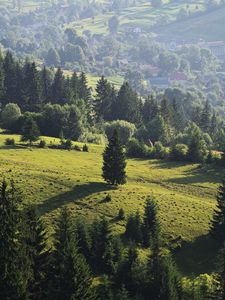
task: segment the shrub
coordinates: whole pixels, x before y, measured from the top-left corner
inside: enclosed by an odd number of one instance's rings
[[[15,145],[15,140],[12,138],[7,138],[5,141],[5,145]]]
[[[144,143],[140,142],[136,139],[134,139],[134,138],[130,140],[127,146],[127,152],[128,156],[138,158],[145,158],[147,155],[149,149]]]
[[[170,158],[171,160],[180,161],[185,161],[187,159],[188,147],[187,145],[183,144],[177,144],[171,147]]]
[[[112,197],[108,194],[104,199],[103,202],[106,203],[111,202],[112,201]]]
[[[156,142],[153,149],[153,154],[154,158],[159,159],[164,159],[168,157],[168,154],[167,149],[163,146],[161,142]]]
[[[12,128],[17,120],[18,120],[21,115],[21,111],[18,105],[14,103],[8,103],[4,108],[1,114],[1,116],[2,126],[6,129],[12,129]]]
[[[134,124],[123,120],[119,120],[115,121],[106,123],[105,128],[105,130],[108,140],[112,137],[114,130],[117,130],[120,140],[122,144],[126,145],[130,139],[131,139],[134,134],[136,130],[136,128]]]
[[[118,219],[120,220],[124,220],[125,218],[125,212],[121,207],[118,213]]]
[[[81,135],[78,140],[79,142],[90,143],[95,144],[102,145],[106,144],[107,140],[105,136],[103,134],[91,133],[85,133]]]
[[[46,141],[44,140],[40,140],[39,145],[38,147],[41,148],[46,148]]]
[[[72,141],[69,139],[65,140],[67,141],[62,140],[61,143],[61,147],[62,149],[71,150],[72,148]]]
[[[212,151],[209,151],[206,159],[206,163],[211,164],[214,162],[214,158],[213,153]]]
[[[80,147],[77,145],[75,145],[74,148],[75,151],[81,151]]]
[[[83,152],[89,152],[89,149],[86,143],[84,146],[83,144]]]

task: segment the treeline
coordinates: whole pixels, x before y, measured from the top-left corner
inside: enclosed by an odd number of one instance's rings
[[[116,217],[117,222],[125,222],[126,229],[125,234],[121,237],[113,235],[110,222],[104,218],[96,220],[89,224],[82,218],[74,219],[67,208],[63,208],[54,223],[54,233],[51,237],[43,221],[37,214],[34,207],[24,206],[21,196],[12,183],[8,186],[3,180],[0,190],[0,230],[1,240],[0,263],[1,268],[0,277],[0,299],[63,299],[67,300],[72,299],[88,300],[93,299],[116,299],[120,300],[131,299],[163,299],[168,300],[189,299],[198,293],[198,299],[206,299],[210,295],[220,300],[223,292],[222,284],[218,286],[218,282],[212,275],[212,282],[208,285],[204,278],[200,279],[192,284],[188,279],[182,280],[170,253],[165,246],[158,216],[158,208],[154,199],[150,198],[146,201],[143,218],[139,212],[126,218],[124,211],[121,209]],[[138,251],[139,247],[145,247],[147,258],[141,258]],[[96,282],[95,278],[101,279]]]
[[[181,94],[175,89],[167,90],[164,95],[150,96],[144,99],[139,96],[126,81],[118,91],[103,77],[98,81],[94,95],[88,85],[85,73],[76,74],[75,72],[70,76],[65,76],[60,68],[55,71],[45,68],[39,70],[35,64],[27,61],[23,64],[15,60],[9,51],[5,56],[0,55],[0,100],[2,104],[1,122],[3,127],[21,135],[28,118],[32,119],[36,124],[41,134],[56,137],[63,136],[68,139],[79,140],[86,142],[104,142],[105,136],[109,137],[116,128],[124,145],[129,144],[127,153],[134,156],[148,156],[148,150],[146,155],[146,145],[151,148],[156,145],[156,157],[163,158],[167,152],[161,147],[170,147],[173,159],[197,161],[205,160],[210,150],[224,151],[225,147],[224,121],[216,113],[208,102],[202,103],[196,98],[197,94],[185,93]]]

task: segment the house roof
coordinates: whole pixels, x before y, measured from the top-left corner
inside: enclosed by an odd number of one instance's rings
[[[188,79],[186,75],[184,73],[180,72],[176,72],[172,73],[169,77],[169,80],[174,81],[187,81]]]

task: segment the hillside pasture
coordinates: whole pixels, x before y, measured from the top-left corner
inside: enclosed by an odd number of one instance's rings
[[[129,159],[127,169],[128,181],[126,185],[116,188],[106,185],[101,177],[102,157],[103,146],[89,145],[91,152],[86,152],[31,148],[23,146],[18,147],[4,146],[3,143],[6,137],[12,137],[19,143],[19,136],[13,136],[0,134],[0,141],[1,145],[0,150],[1,178],[14,179],[16,185],[22,192],[24,196],[24,202],[35,204],[52,231],[54,227],[54,221],[60,210],[65,204],[71,211],[74,217],[84,216],[89,222],[97,217],[104,216],[109,220],[115,233],[124,233],[124,221],[118,221],[117,216],[120,207],[125,210],[126,216],[139,210],[142,215],[147,196],[155,196],[160,210],[160,219],[165,237],[169,242],[169,247],[180,248],[176,253],[176,258],[183,273],[187,274],[205,272],[209,272],[213,270],[215,246],[208,236],[210,222],[215,204],[216,191],[222,175],[222,169],[214,166],[206,166],[151,160]],[[59,143],[58,139],[43,137],[47,143]],[[113,200],[107,203],[103,200],[109,193]]]

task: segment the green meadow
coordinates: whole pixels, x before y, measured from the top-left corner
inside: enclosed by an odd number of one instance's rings
[[[124,209],[127,215],[138,210],[142,213],[147,196],[154,196],[158,203],[160,211],[160,219],[165,237],[171,248],[180,248],[175,251],[175,257],[182,272],[186,275],[196,274],[213,271],[215,260],[216,247],[213,242],[208,236],[210,221],[215,204],[216,193],[223,172],[222,168],[211,166],[206,166],[151,160],[128,159],[127,164],[128,181],[126,185],[114,189],[103,182],[101,174],[103,146],[89,145],[89,152],[43,149],[35,147],[29,148],[19,142],[20,137],[0,134],[0,154],[1,176],[9,180],[13,179],[17,188],[21,190],[25,203],[35,204],[51,230],[54,226],[54,221],[59,212],[59,209],[65,205],[69,207],[74,217],[83,216],[89,221],[104,215],[110,222],[115,233],[123,233],[125,223],[116,219],[120,207]],[[12,147],[3,145],[6,137],[13,137],[18,144]],[[43,137],[47,143],[59,143],[58,139]],[[112,198],[111,202],[105,204],[104,199],[109,193]],[[75,143],[81,147],[83,144]]]
[[[132,6],[132,7],[120,10],[119,14],[120,26],[119,31],[127,31],[131,27],[138,27],[147,32],[148,33],[154,33],[154,25],[166,24],[166,26],[171,23],[175,21],[181,9],[185,9],[187,7],[187,3],[181,1],[174,3],[169,3],[166,0],[164,4],[161,8],[153,8],[148,1],[146,2]],[[78,21],[65,26],[74,27],[80,34],[85,30],[90,30],[94,34],[108,34],[108,21],[113,15],[113,13],[104,13],[106,14],[99,15],[93,19],[89,18]],[[196,11],[196,6],[198,7],[198,11],[202,11],[204,7],[203,1],[199,0],[189,4],[188,9],[191,13]]]

